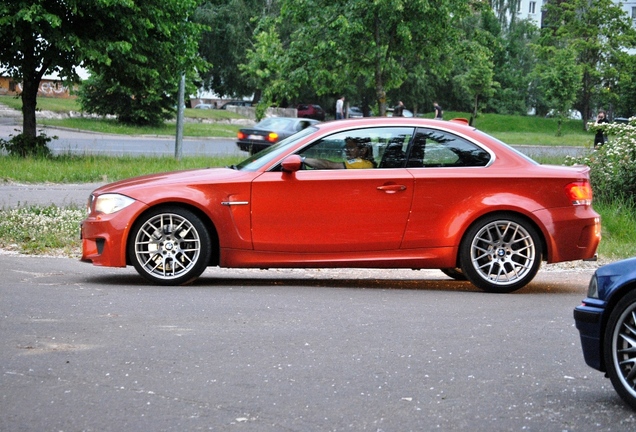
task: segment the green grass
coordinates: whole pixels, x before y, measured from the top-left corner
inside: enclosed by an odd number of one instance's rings
[[[144,157],[126,156],[120,157],[59,155],[50,159],[10,157],[6,156],[0,157],[0,179],[6,181],[15,181],[27,183],[74,183],[107,182],[114,181],[139,175],[185,169],[228,166],[240,162],[243,158],[239,156],[217,157],[185,157],[178,161],[172,157]]]
[[[176,132],[176,127],[175,123],[167,123],[158,127],[144,127],[123,125],[111,119],[69,118],[65,119],[39,119],[38,126],[60,127],[79,130],[110,134],[116,134],[133,136],[137,135],[154,136],[175,136]],[[184,122],[184,136],[189,137],[217,137],[232,138],[236,137],[238,130],[243,126],[226,123],[198,123]]]
[[[0,210],[0,248],[7,250],[34,255],[55,253],[71,257],[79,257],[81,245],[78,235],[79,222],[86,216],[86,210],[75,207],[62,208],[53,205],[45,207],[39,206],[23,207],[4,210]]]
[[[595,202],[594,209],[601,215],[602,239],[599,249],[599,255],[605,258],[612,260],[636,256],[636,223],[636,209],[632,207],[627,207],[621,203],[616,202],[610,204]]]
[[[564,120],[560,136],[557,136],[558,124],[557,119],[532,116],[520,116],[493,114],[481,114],[472,122],[475,127],[511,145],[573,146],[592,147],[594,134],[583,129],[583,122],[579,120]],[[459,118],[470,119],[470,114],[458,112],[449,112],[444,114],[446,119]]]

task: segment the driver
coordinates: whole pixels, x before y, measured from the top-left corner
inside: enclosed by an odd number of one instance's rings
[[[363,169],[374,168],[377,166],[373,158],[373,154],[372,149],[369,143],[357,138],[346,137],[344,151],[347,159],[343,162],[336,162],[324,159],[308,158],[303,158],[303,162],[310,167],[317,169]]]

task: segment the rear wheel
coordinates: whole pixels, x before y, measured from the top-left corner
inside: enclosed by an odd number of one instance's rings
[[[636,410],[636,291],[631,291],[621,299],[611,313],[605,332],[603,347],[604,357],[607,373],[615,390],[627,404]]]
[[[159,285],[179,285],[194,281],[205,269],[210,259],[211,251],[210,236],[203,222],[194,214],[188,210],[177,207],[166,207],[153,210],[141,217],[133,226],[128,246],[128,253],[133,264],[139,274],[150,281]]]
[[[541,247],[540,238],[533,226],[523,218],[510,214],[503,214],[490,216],[482,219],[468,230],[460,247],[460,262],[462,270],[470,282],[487,292],[500,293],[507,293],[512,292],[525,286],[534,278],[541,264]]]

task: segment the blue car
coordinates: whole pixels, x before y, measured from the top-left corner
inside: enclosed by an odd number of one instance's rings
[[[606,373],[616,391],[627,404],[636,410],[636,257],[605,265],[596,270],[590,282],[587,295],[582,304],[574,309],[574,317],[578,331],[579,329],[584,358],[588,366]]]

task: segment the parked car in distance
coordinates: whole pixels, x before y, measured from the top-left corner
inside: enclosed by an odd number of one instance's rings
[[[359,107],[351,106],[350,106],[347,111],[349,119],[350,118],[363,118],[364,116],[363,112]]]
[[[200,103],[195,106],[194,109],[214,109],[214,106],[211,104]]]
[[[574,308],[574,320],[579,331],[584,358],[587,365],[606,374],[616,391],[627,404],[636,410],[636,258],[631,258],[602,266],[596,270],[590,281],[587,296],[579,307]]]
[[[231,101],[226,102],[219,108],[222,109],[227,109],[228,106],[238,106],[251,107],[252,105],[251,101],[239,100],[233,100]]]
[[[321,121],[325,121],[325,114],[323,110],[320,105],[312,104],[299,104],[296,109],[297,109],[297,116],[300,118],[309,118]]]
[[[600,217],[593,209],[588,166],[569,167],[541,165],[489,135],[460,122],[413,118],[375,118],[320,122],[310,119],[292,119],[309,122],[306,128],[231,167],[189,170],[145,176],[105,185],[91,192],[88,215],[81,226],[82,260],[99,266],[122,267],[133,264],[139,274],[156,285],[177,285],[193,281],[209,266],[233,268],[382,268],[441,269],[453,278],[468,280],[486,292],[505,293],[522,288],[534,278],[542,261],[550,263],[594,258],[600,239]],[[259,128],[245,136],[264,133]]]
[[[240,129],[237,135],[237,145],[241,150],[249,152],[249,154],[254,154],[272,145],[273,144],[298,132],[313,124],[318,123],[317,120],[301,118],[283,117],[270,117],[263,120],[252,127]]]
[[[411,118],[414,117],[414,113],[407,109],[403,109],[403,117]],[[386,111],[386,115],[387,117],[391,117],[393,116],[394,108],[387,108]]]

